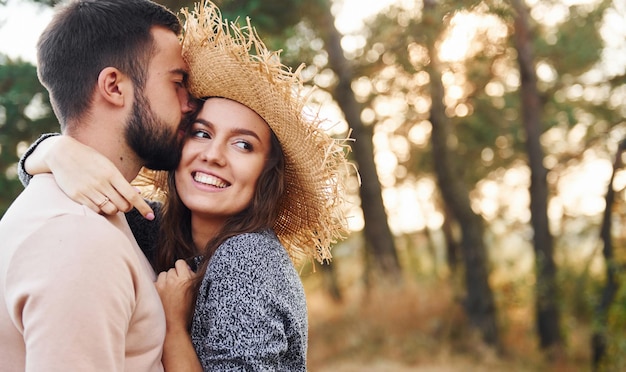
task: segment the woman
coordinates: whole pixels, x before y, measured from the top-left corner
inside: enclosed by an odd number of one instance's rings
[[[293,73],[280,63],[278,54],[267,50],[250,25],[242,28],[225,24],[215,6],[208,1],[193,12],[183,11],[186,21],[182,55],[190,67],[189,91],[196,97],[206,97],[195,119],[185,131],[178,169],[168,174],[143,174],[166,196],[163,205],[153,204],[160,228],[158,235],[149,231],[154,225],[128,218],[138,241],[160,273],[156,284],[166,312],[167,330],[163,359],[166,370],[280,370],[291,371],[306,370],[307,312],[303,286],[293,265],[303,259],[330,260],[330,246],[346,233],[346,222],[341,209],[343,172],[347,166],[345,146],[322,131],[319,119],[308,120],[303,113],[306,97],[302,96],[300,69]],[[97,183],[84,193],[95,207],[112,209],[109,200],[119,200],[109,182]],[[53,164],[65,157],[68,147],[52,146],[48,154]],[[198,266],[195,275],[188,266]]]

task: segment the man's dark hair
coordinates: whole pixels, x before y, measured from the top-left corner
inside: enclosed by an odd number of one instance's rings
[[[148,0],[74,0],[59,8],[52,20],[40,37],[37,46],[38,71],[39,79],[50,93],[52,105],[63,130],[69,120],[81,118],[90,104],[94,88],[101,70],[109,66],[117,68],[132,79],[136,89],[143,89],[150,60],[154,52],[154,42],[151,32],[152,27],[161,26],[180,36],[181,24],[176,15],[163,6]]]

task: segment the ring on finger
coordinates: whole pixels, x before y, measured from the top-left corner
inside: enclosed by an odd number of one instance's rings
[[[106,195],[104,200],[105,201],[103,201],[99,204],[97,206],[98,208],[102,208],[105,204],[109,202],[110,200]]]

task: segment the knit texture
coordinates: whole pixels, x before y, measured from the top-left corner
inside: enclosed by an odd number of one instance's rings
[[[155,213],[155,219],[151,221],[144,218],[138,210],[134,208],[125,214],[128,223],[139,246],[153,267],[155,263],[159,234],[159,230],[161,226],[162,203],[155,201],[146,200],[145,200]]]
[[[192,322],[192,341],[205,370],[218,371],[306,371],[306,356],[308,329],[306,300],[302,283],[286,251],[274,233],[269,231],[244,234],[230,238],[221,245],[211,259],[200,289]]]

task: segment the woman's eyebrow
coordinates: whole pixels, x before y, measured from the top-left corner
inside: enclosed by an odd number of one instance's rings
[[[256,132],[243,128],[233,128],[230,132],[234,134],[245,135],[247,135],[253,137],[259,141],[260,141],[260,139]]]
[[[245,128],[241,128],[235,127],[230,130],[231,135],[232,134],[245,135],[253,137],[259,141],[260,141],[260,138],[258,134],[254,131]],[[211,122],[205,119],[199,118],[197,118],[194,123],[195,124],[200,124],[207,127],[212,129],[216,126]]]

